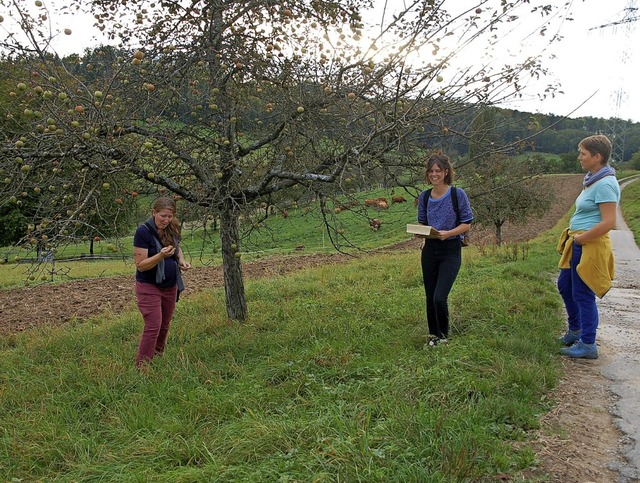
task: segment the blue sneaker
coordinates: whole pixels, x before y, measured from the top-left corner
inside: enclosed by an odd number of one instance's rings
[[[565,347],[560,349],[561,354],[573,358],[596,359],[598,358],[598,353],[596,343],[590,344],[586,344],[581,340],[579,340],[569,347]]]
[[[566,346],[570,346],[574,344],[574,343],[580,339],[581,330],[570,330],[568,329],[563,336],[559,337],[558,340],[561,343]]]

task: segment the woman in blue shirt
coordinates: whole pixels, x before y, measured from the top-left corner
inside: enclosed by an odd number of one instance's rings
[[[418,201],[418,223],[435,228],[439,233],[438,238],[424,238],[421,257],[422,272],[426,296],[426,311],[429,334],[428,347],[446,343],[449,335],[449,320],[448,297],[461,265],[461,251],[463,236],[469,230],[473,217],[468,197],[462,188],[452,188],[454,173],[449,157],[439,151],[428,158],[426,180],[433,187],[420,193]]]
[[[611,141],[604,135],[593,135],[582,140],[578,146],[578,159],[583,170],[587,171],[583,184],[584,188],[576,200],[576,209],[570,220],[570,226],[563,234],[562,242],[559,247],[568,263],[561,261],[561,268],[558,280],[558,289],[563,299],[567,313],[568,331],[559,339],[565,346],[560,352],[568,357],[594,359],[599,357],[595,340],[599,320],[596,302],[596,295],[602,298],[610,286],[613,275],[613,254],[608,232],[615,227],[617,207],[620,197],[620,189],[615,174],[615,170],[607,164],[612,151]],[[587,260],[581,267],[581,262]]]

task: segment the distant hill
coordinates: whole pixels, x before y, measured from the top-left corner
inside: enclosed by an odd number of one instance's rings
[[[502,108],[492,108],[495,114],[491,128],[486,134],[494,139],[496,145],[512,145],[514,153],[524,152],[540,152],[560,155],[577,152],[577,143],[586,136],[593,134],[609,134],[612,120],[592,117],[566,118],[556,115],[535,114]],[[472,107],[442,122],[437,126],[426,129],[425,143],[430,146],[440,146],[449,152],[463,156],[467,154],[469,149],[469,139],[472,133],[471,125],[482,110],[487,108]],[[629,161],[635,152],[640,151],[640,123],[628,122],[615,119],[619,138],[613,142],[623,143],[623,161]],[[447,137],[442,135],[442,127],[445,123],[449,125]]]

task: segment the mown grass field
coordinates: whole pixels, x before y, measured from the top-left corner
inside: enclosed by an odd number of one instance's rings
[[[530,441],[542,415],[554,408],[548,392],[557,384],[562,371],[555,338],[564,326],[561,303],[553,282],[557,269],[556,238],[566,219],[533,242],[477,253],[474,248],[465,248],[463,267],[450,299],[454,327],[449,345],[425,350],[424,298],[417,250],[367,256],[347,264],[306,270],[292,275],[247,282],[250,320],[242,325],[227,322],[222,289],[201,292],[179,303],[165,356],[154,361],[146,375],[134,370],[133,362],[141,324],[137,311],[67,327],[37,329],[0,341],[0,479],[4,481],[126,481],[219,482],[307,481],[419,482],[490,481],[517,477],[537,462]],[[624,205],[637,185],[625,189]]]
[[[514,473],[535,463],[533,452],[524,445],[528,431],[538,426],[538,416],[552,407],[544,397],[560,376],[554,339],[561,325],[560,304],[551,280],[555,258],[544,242],[530,248],[526,260],[512,260],[506,252],[480,258],[468,251],[465,268],[452,295],[454,327],[450,346],[425,351],[424,299],[417,251],[371,257],[342,266],[305,271],[292,276],[248,283],[251,319],[243,326],[227,323],[221,289],[199,294],[179,305],[165,357],[154,362],[148,374],[137,373],[132,364],[140,328],[137,312],[70,328],[33,330],[0,347],[0,428],[0,474],[3,480],[128,481],[454,481],[490,478],[503,473]],[[513,297],[513,293],[527,293],[527,298]]]

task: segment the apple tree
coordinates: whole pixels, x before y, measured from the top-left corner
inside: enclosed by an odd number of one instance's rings
[[[541,216],[548,210],[554,201],[554,194],[540,187],[544,184],[539,178],[538,167],[529,159],[517,160],[503,153],[494,152],[485,154],[486,158],[484,162],[474,167],[472,172],[467,174],[466,178],[469,183],[467,192],[472,201],[475,218],[479,224],[493,227],[495,235],[496,244],[501,245],[503,241],[502,229],[506,221],[515,224],[525,224],[533,218]]]
[[[33,235],[58,244],[85,223],[104,190],[128,203],[133,189],[169,193],[218,222],[223,261],[227,313],[231,320],[245,321],[248,315],[241,264],[242,226],[256,227],[269,212],[268,208],[305,196],[318,201],[331,239],[340,236],[333,228],[327,200],[347,192],[346,179],[384,179],[387,184],[410,172],[423,174],[425,149],[433,148],[448,131],[446,119],[476,103],[495,103],[519,94],[528,79],[545,73],[538,57],[527,57],[502,65],[474,58],[456,63],[464,48],[482,41],[493,45],[526,6],[525,14],[545,19],[553,8],[541,2],[482,0],[462,6],[457,2],[435,1],[411,2],[402,8],[393,2],[361,0],[195,0],[191,2],[135,0],[116,2],[69,0],[63,5],[0,0],[7,38],[0,43],[5,61],[17,67],[9,72],[12,101],[3,116],[16,120],[12,129],[4,134],[0,155],[3,182],[0,204],[15,203],[23,195],[40,194]],[[51,19],[67,11],[73,14],[90,13],[108,45],[65,57],[54,50],[56,37],[73,35],[73,28],[60,26]]]

